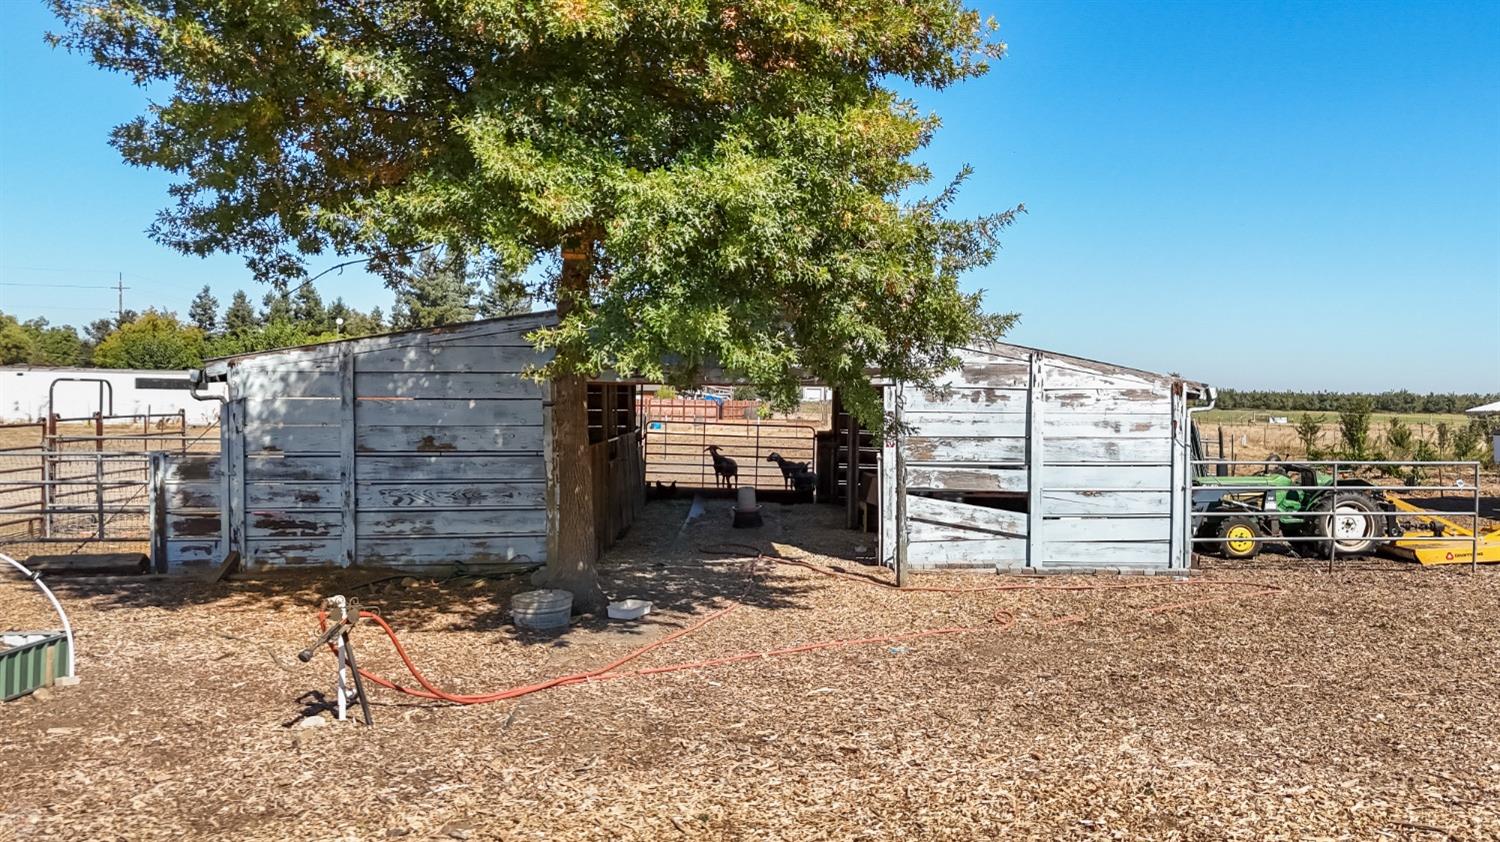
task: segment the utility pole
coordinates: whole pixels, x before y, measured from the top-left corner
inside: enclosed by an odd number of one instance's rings
[[[123,284],[123,273],[117,273],[117,324],[123,322],[123,315],[124,311],[123,304],[123,292],[126,288]]]

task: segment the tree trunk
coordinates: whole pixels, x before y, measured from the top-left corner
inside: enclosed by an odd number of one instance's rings
[[[547,564],[536,583],[573,592],[575,613],[601,610],[607,601],[598,583],[595,563],[600,548],[595,530],[593,480],[587,429],[587,381],[579,375],[561,374],[553,378],[547,501],[550,509]],[[580,235],[565,240],[557,310],[562,319],[573,309],[573,296],[586,296],[592,270],[593,238]]]

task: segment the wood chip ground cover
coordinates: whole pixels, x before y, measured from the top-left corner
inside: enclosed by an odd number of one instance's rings
[[[756,533],[727,529],[727,502],[682,528],[686,500],[654,503],[603,566],[610,593],[653,599],[656,610],[639,624],[584,620],[562,635],[519,634],[508,624],[504,606],[519,580],[362,584],[381,574],[370,571],[264,577],[215,586],[175,580],[57,580],[78,630],[81,685],[0,707],[0,839],[943,839],[1500,839],[1499,571],[1438,570],[1378,561],[1350,563],[1327,575],[1316,563],[1261,559],[1251,568],[1201,573],[1282,588],[1276,596],[1227,599],[1154,614],[1144,608],[1230,592],[1209,586],[1123,591],[903,594],[785,566],[761,573],[747,592],[747,565],[702,552],[705,545],[753,537],[790,555],[863,573],[855,548],[871,539],[839,528],[833,508],[767,506],[768,526]],[[514,701],[459,709],[375,691],[376,726],[295,727],[332,678],[326,654],[303,666],[292,656],[311,639],[318,599],[336,591],[358,596],[392,622],[426,674],[446,688],[477,693],[595,666],[738,600],[743,606],[695,634],[642,657],[645,667],[824,640],[989,622],[997,607],[1014,612],[1016,628],[822,652],[561,688]],[[0,627],[50,627],[45,604],[25,582],[0,586]],[[372,628],[355,637],[365,666],[406,683],[393,652]],[[995,576],[927,576],[919,584],[989,584]],[[1118,582],[1097,576],[1046,581]]]

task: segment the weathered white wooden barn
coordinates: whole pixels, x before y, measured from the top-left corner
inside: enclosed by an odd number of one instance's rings
[[[964,569],[1041,570],[1074,569],[1166,570],[1189,567],[1192,555],[1185,533],[1190,481],[1189,405],[1208,391],[1206,386],[1177,378],[1020,346],[997,344],[961,351],[962,366],[944,379],[942,391],[927,393],[899,385],[886,387],[886,407],[910,432],[884,443],[879,460],[882,558],[898,570]]]
[[[158,478],[157,569],[215,562],[234,549],[249,566],[374,564],[413,569],[542,560],[558,514],[547,507],[548,387],[522,375],[543,361],[524,336],[556,316],[538,313],[461,325],[349,340],[210,361],[206,378],[226,385],[219,457],[165,457]],[[1185,530],[1189,484],[1188,406],[1206,387],[1180,379],[1018,346],[1000,344],[962,351],[962,365],[933,393],[898,384],[883,386],[886,408],[909,431],[876,447],[842,415],[828,439],[848,438],[818,459],[834,496],[851,496],[850,513],[867,500],[878,521],[881,559],[901,572],[937,569],[1179,569],[1191,565]],[[644,460],[634,384],[612,381],[589,386],[590,436],[599,552],[629,527],[644,502]]]
[[[548,407],[545,386],[522,375],[544,360],[523,337],[556,316],[540,313],[210,360],[203,375],[226,384],[219,457],[171,459],[161,472],[156,553],[158,569],[216,561],[234,549],[249,566],[370,564],[415,568],[544,560],[549,522],[546,500]],[[644,499],[632,385],[601,383],[590,387],[590,457],[594,465],[597,536],[606,546],[630,524]]]

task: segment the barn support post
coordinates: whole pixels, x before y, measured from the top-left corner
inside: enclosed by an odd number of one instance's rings
[[[246,541],[247,529],[245,429],[245,403],[242,370],[231,368],[229,374],[227,387],[230,398],[221,408],[221,426],[224,444],[228,447],[222,450],[222,470],[227,510],[224,521],[228,527],[225,553],[239,551],[244,569],[250,569],[256,560]]]
[[[1045,401],[1044,356],[1040,351],[1033,351],[1029,356],[1030,375],[1027,399],[1026,444],[1028,515],[1026,542],[1027,567],[1040,570],[1044,565],[1045,550],[1044,517],[1044,429],[1043,425]]]
[[[341,543],[340,564],[346,568],[355,563],[357,542],[356,441],[355,357],[348,344],[340,344],[337,357],[340,404],[340,465]]]
[[[846,495],[846,528],[855,529],[860,528],[859,509],[860,500],[859,487],[859,447],[860,441],[859,426],[851,411],[846,410],[846,467],[845,471]]]
[[[880,503],[879,548],[881,565],[894,569],[899,587],[903,583],[897,550],[899,527],[896,506],[896,492],[898,451],[898,439],[896,435],[886,435],[882,441],[879,471]],[[893,428],[899,420],[896,383],[889,383],[883,389],[883,411],[887,421],[887,430]]]
[[[165,492],[165,480],[167,451],[157,451],[149,454],[148,469],[149,502],[148,506],[150,527],[149,551],[155,573],[167,574],[167,502]]]

